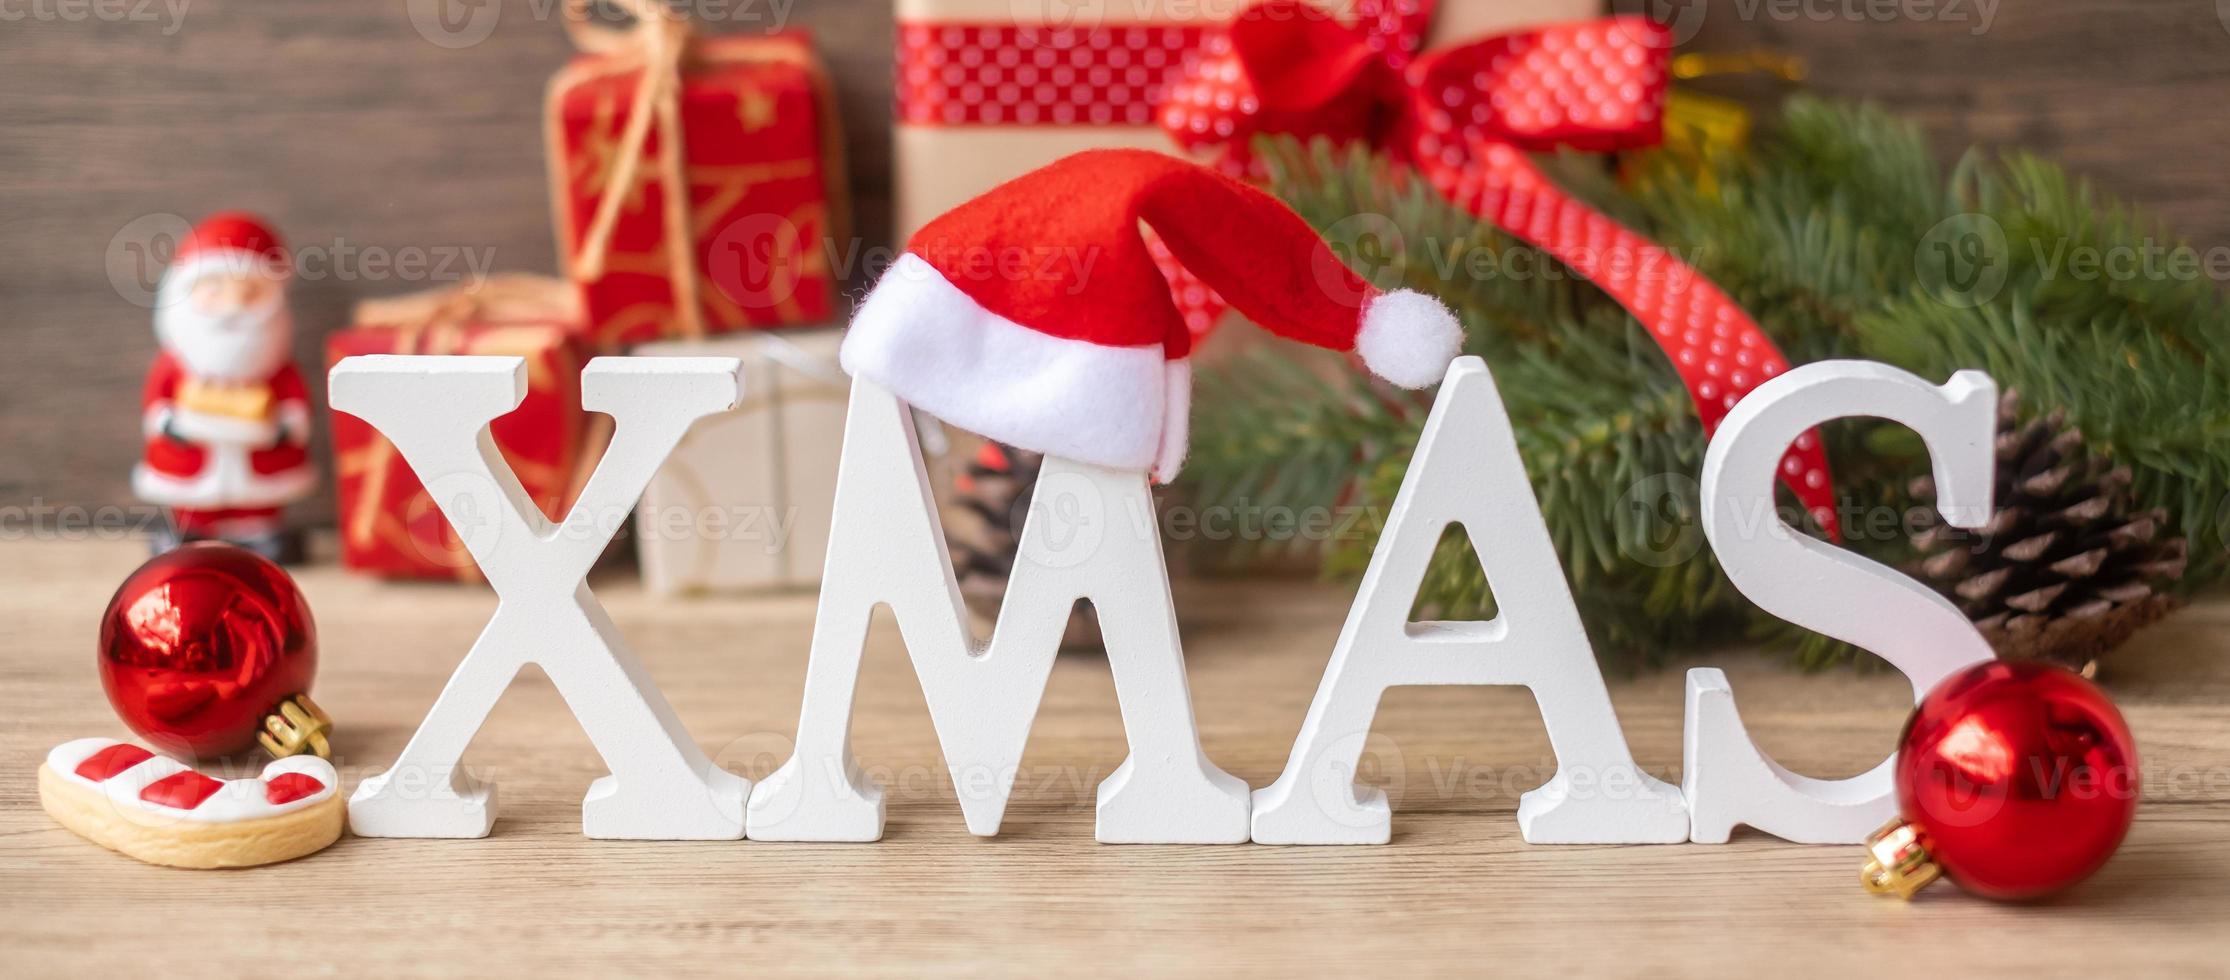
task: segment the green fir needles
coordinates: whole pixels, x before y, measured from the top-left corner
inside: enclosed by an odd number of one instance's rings
[[[2169,528],[2192,544],[2186,590],[2223,576],[2230,500],[2230,321],[2218,284],[2230,271],[2230,254],[2203,253],[2054,165],[2028,156],[1970,153],[1946,173],[1914,127],[1879,110],[1796,96],[1753,146],[1714,153],[1703,163],[1657,151],[1629,157],[1615,178],[1598,158],[1570,155],[1547,163],[1559,184],[1672,249],[1741,304],[1795,363],[1833,357],[1870,357],[1940,380],[1961,367],[1986,369],[2033,414],[2062,411],[2095,451],[2131,471],[2136,507],[2165,509]],[[1259,144],[1278,192],[1366,277],[1439,295],[1467,324],[1467,350],[1488,360],[1517,427],[1523,459],[1593,640],[1611,666],[1644,665],[1686,646],[1751,633],[1786,645],[1809,667],[1847,661],[1852,650],[1768,618],[1731,589],[1700,535],[1694,486],[1707,440],[1676,374],[1644,329],[1617,304],[1549,257],[1448,204],[1411,173],[1361,150],[1272,138]],[[1364,517],[1323,523],[1349,532],[1235,542],[1225,559],[1252,564],[1315,550],[1329,575],[1359,574],[1402,477],[1432,395],[1398,391],[1276,348],[1203,370],[1181,499],[1202,510],[1275,507]],[[1908,488],[1927,466],[1919,442],[1903,429],[1854,419],[1825,431],[1849,548],[1896,565],[1911,563],[1918,502]],[[1416,604],[1419,617],[1472,618],[1492,613],[1491,593],[1460,534],[1444,540]]]

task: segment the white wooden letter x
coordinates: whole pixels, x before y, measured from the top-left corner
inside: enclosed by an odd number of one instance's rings
[[[594,781],[583,803],[583,830],[589,837],[640,839],[740,839],[748,784],[741,777],[720,769],[697,747],[585,583],[585,577],[660,464],[699,417],[735,408],[740,396],[740,362],[729,358],[597,358],[582,373],[583,407],[612,416],[616,427],[609,447],[563,524],[553,524],[533,503],[492,442],[488,423],[520,406],[526,391],[525,361],[517,357],[364,356],[345,359],[330,374],[332,407],[364,419],[392,441],[451,523],[501,599],[497,610],[392,768],[361,783],[350,802],[350,828],[360,836],[469,838],[487,835],[496,816],[494,785],[473,785],[459,765],[464,750],[516,673],[529,662],[543,667],[612,773]]]

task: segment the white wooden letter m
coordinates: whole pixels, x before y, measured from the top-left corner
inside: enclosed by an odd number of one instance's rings
[[[488,423],[518,407],[526,393],[525,362],[518,357],[348,357],[330,372],[332,407],[364,419],[391,440],[428,490],[500,597],[500,605],[391,769],[361,782],[350,802],[350,827],[359,836],[476,838],[487,834],[496,816],[494,785],[472,785],[459,765],[466,746],[518,671],[529,662],[541,666],[585,730],[611,773],[594,781],[583,803],[583,831],[592,838],[740,839],[747,781],[717,767],[694,743],[585,583],[585,577],[660,464],[698,418],[734,408],[740,397],[739,362],[729,358],[600,358],[589,362],[582,375],[583,407],[613,417],[614,433],[609,447],[565,521],[554,524],[534,505],[494,445]]]

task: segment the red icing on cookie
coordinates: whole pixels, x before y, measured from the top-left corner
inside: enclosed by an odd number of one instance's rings
[[[302,773],[284,773],[269,780],[266,785],[266,800],[273,805],[281,805],[311,796],[323,790],[325,786],[318,778]]]
[[[183,810],[193,810],[224,786],[222,782],[192,771],[182,771],[151,783],[140,794],[141,800],[153,804]]]
[[[94,782],[104,782],[152,757],[152,752],[137,745],[118,743],[95,753],[84,760],[75,770],[76,775]]]

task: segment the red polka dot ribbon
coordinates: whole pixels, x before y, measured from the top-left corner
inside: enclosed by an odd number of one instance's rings
[[[1171,81],[1202,57],[1203,40],[1214,31],[1203,25],[1098,25],[1086,27],[1034,24],[910,22],[900,25],[898,38],[896,104],[898,120],[909,125],[1081,125],[1152,126]]]
[[[1672,253],[1563,192],[1533,166],[1527,152],[1562,147],[1598,152],[1653,144],[1660,138],[1671,39],[1665,27],[1642,17],[1617,17],[1545,26],[1420,53],[1432,0],[1362,0],[1352,27],[1297,0],[1268,0],[1247,9],[1223,31],[1210,33],[1167,91],[1159,115],[1162,125],[1189,152],[1214,153],[1230,172],[1260,177],[1247,147],[1256,133],[1281,133],[1367,141],[1413,163],[1425,178],[1458,205],[1556,257],[1629,309],[1672,360],[1708,433],[1742,396],[1789,365],[1752,319],[1713,284]],[[1839,539],[1826,458],[1816,434],[1807,432],[1791,447],[1782,464],[1782,480],[1831,538]]]

